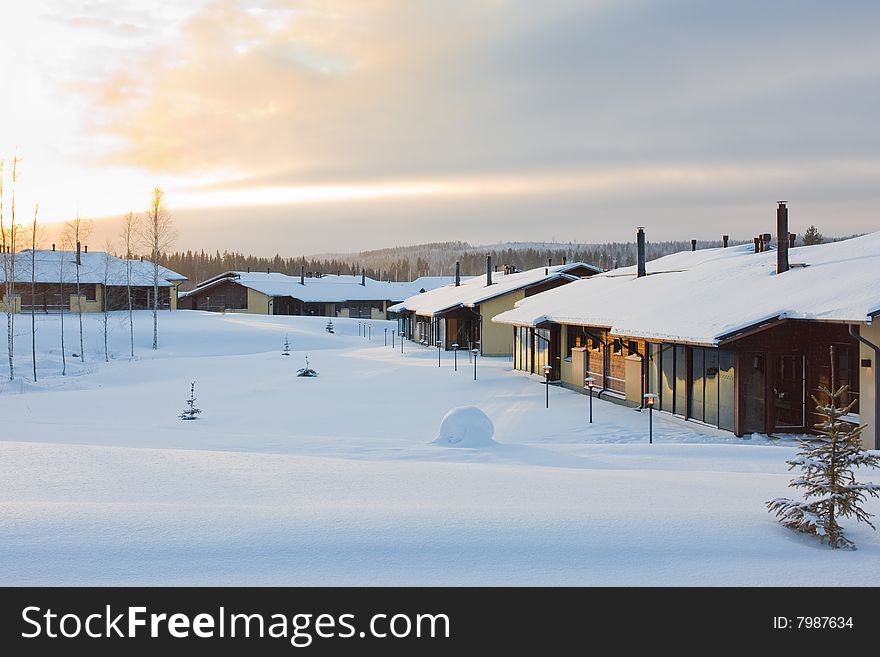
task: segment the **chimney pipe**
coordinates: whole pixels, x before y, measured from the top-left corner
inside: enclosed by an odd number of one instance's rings
[[[789,246],[790,240],[788,226],[788,211],[786,205],[786,201],[779,201],[777,211],[777,274],[784,273],[790,269],[789,258]]]
[[[567,257],[565,256],[563,256],[562,260],[562,264],[565,265],[567,264]]]
[[[793,249],[796,245],[796,241],[797,235],[796,233],[789,233],[789,247]]]
[[[697,241],[696,239],[691,239],[691,250],[692,252],[696,251]]]
[[[727,235],[723,235],[722,241],[723,243],[723,248],[728,248],[729,236]]]
[[[267,267],[266,272],[268,275],[270,272],[270,268]]]
[[[455,286],[460,286],[460,261],[455,262]]]
[[[362,272],[361,283],[362,286],[365,286],[365,268],[362,268]]]
[[[305,270],[304,266],[301,266],[300,283],[301,285],[305,285]]]
[[[54,243],[52,243],[52,251],[54,252],[56,249],[56,244]]]
[[[552,266],[552,258],[548,258],[548,268]]]
[[[88,245],[85,245],[84,248],[85,253],[88,253]]]
[[[759,237],[755,237],[754,239],[753,237],[754,245],[754,253],[759,253],[761,249],[760,247],[761,245],[761,238]]]
[[[646,253],[645,232],[643,227],[639,227],[637,233],[637,277],[642,277],[646,276]]]
[[[493,270],[492,265],[492,259],[491,255],[487,255],[486,260],[486,285],[488,286],[492,285],[492,274]]]
[[[76,264],[77,266],[81,265],[81,245],[79,241],[77,241],[76,244]]]

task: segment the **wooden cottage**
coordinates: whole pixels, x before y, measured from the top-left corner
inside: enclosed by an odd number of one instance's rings
[[[180,305],[182,309],[255,314],[348,317],[367,319],[387,319],[389,306],[411,295],[450,282],[452,277],[423,277],[411,282],[378,281],[366,276],[323,274],[307,275],[303,271],[299,277],[273,272],[251,272],[229,271],[201,282],[195,288],[180,294]]]
[[[12,254],[0,254],[0,286],[5,282],[7,273],[11,273],[15,282],[12,300],[3,296],[2,304],[12,304],[16,312],[35,310],[42,313],[59,312],[99,312],[105,310],[122,310],[128,308],[128,291],[130,286],[134,309],[150,309],[153,305],[155,268],[151,261],[138,259],[127,260],[104,252],[89,252],[87,248],[81,251],[25,250]],[[159,265],[158,286],[158,307],[164,309],[176,309],[178,287],[187,277]],[[32,272],[35,285],[31,286]]]
[[[850,385],[850,398],[859,400],[859,411],[850,418],[854,423],[868,421],[872,426],[864,433],[866,446],[880,448],[875,420],[877,404],[873,376],[880,340],[871,313],[880,308],[880,233],[836,243],[756,253],[751,245],[674,254],[648,263],[640,277],[638,267],[615,270],[528,299],[492,320],[512,331],[515,343],[514,368],[540,375],[544,364],[552,365],[554,381],[582,391],[586,377],[595,379],[594,395],[635,406],[642,405],[644,393],[657,394],[656,409],[685,419],[732,431],[737,435],[810,432],[819,418],[811,396],[830,383],[832,347],[837,385]]]
[[[602,270],[586,263],[575,263],[543,267],[517,273],[511,266],[496,272],[492,267],[491,258],[487,258],[487,274],[464,280],[459,279],[449,285],[407,299],[389,309],[399,315],[400,330],[409,340],[434,346],[439,341],[445,350],[451,350],[456,343],[462,349],[478,346],[482,355],[489,356],[511,355],[514,345],[509,331],[491,323],[492,317],[512,308],[518,301],[595,274]]]

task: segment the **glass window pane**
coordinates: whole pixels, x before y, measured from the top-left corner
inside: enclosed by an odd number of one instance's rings
[[[692,369],[691,394],[689,417],[698,420],[703,421],[704,416],[703,407],[704,402],[703,397],[704,379],[703,381],[704,369],[704,354],[705,350],[700,348],[694,348],[692,351],[692,361],[691,365]]]
[[[718,428],[734,431],[735,385],[734,358],[733,352],[722,350],[718,352],[719,364],[718,408]]]
[[[717,426],[718,424],[718,393],[719,371],[719,355],[717,350],[710,349],[705,351],[704,372],[704,422]]]
[[[673,412],[674,408],[673,404],[674,400],[673,392],[674,378],[674,348],[669,345],[662,345],[661,350],[661,410]]]
[[[686,412],[687,375],[686,362],[686,347],[682,346],[675,346],[675,413],[683,416]]]
[[[650,342],[647,346],[648,354],[648,392],[658,395],[659,350],[659,346]]]

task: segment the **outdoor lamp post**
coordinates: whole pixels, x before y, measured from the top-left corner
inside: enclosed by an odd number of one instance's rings
[[[469,353],[471,353],[473,358],[474,372],[474,380],[477,381],[477,356],[480,351],[476,348],[472,348]]]
[[[452,346],[453,351],[454,355],[454,371],[458,372],[457,371],[457,351],[459,347],[459,343],[453,343]]]
[[[549,408],[549,392],[550,376],[553,369],[551,365],[544,365],[543,370],[545,377],[545,388],[546,392],[545,397],[545,408]]]
[[[657,397],[657,395],[651,393],[647,393],[642,397],[644,397],[645,403],[649,411],[649,444],[652,444],[653,440],[653,422],[652,415],[655,404]]]
[[[596,379],[592,377],[586,377],[585,380],[585,387],[589,392],[589,423],[593,423],[593,389],[596,382]]]
[[[404,352],[404,341],[405,343],[404,337],[404,333],[402,330],[400,333],[401,353],[402,355]]]
[[[365,325],[367,326],[368,334],[368,339],[371,340],[371,325]]]
[[[441,367],[441,353],[442,341],[437,339],[436,344],[438,352],[438,367]]]
[[[384,346],[387,346],[387,334],[388,330],[387,327],[383,329],[384,341]]]
[[[392,348],[395,348],[395,339],[396,331],[392,330],[391,334],[392,340]]]

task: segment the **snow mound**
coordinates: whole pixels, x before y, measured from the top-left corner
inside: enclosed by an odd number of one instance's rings
[[[494,425],[488,416],[479,408],[475,406],[465,406],[451,409],[444,417],[441,423],[439,436],[434,440],[434,444],[452,447],[486,447],[497,444],[492,438],[494,433]]]

